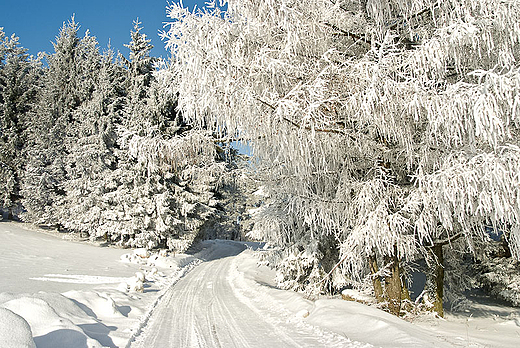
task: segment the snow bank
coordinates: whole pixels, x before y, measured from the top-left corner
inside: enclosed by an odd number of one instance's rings
[[[14,347],[19,340],[19,347],[34,347],[34,342],[38,348],[46,347],[53,348],[86,347],[124,347],[146,323],[147,319],[164,292],[196,263],[197,258],[181,255],[178,260],[162,261],[173,267],[159,271],[157,267],[137,271],[134,277],[124,278],[125,282],[120,284],[112,283],[91,291],[79,290],[70,290],[62,294],[42,292],[31,294],[16,294],[0,293],[0,303],[1,315],[6,318],[16,317],[5,330],[0,331],[0,342],[5,341],[9,343],[0,347]],[[125,284],[123,292],[121,284]],[[192,260],[191,264],[185,261]]]
[[[131,263],[141,265],[143,266],[156,267],[164,269],[177,270],[183,267],[197,259],[204,257],[205,253],[198,252],[196,257],[191,255],[170,253],[169,251],[163,250],[152,252],[141,249],[136,249],[132,252],[120,256],[121,261],[125,263]],[[212,244],[205,242],[201,244],[211,248]],[[206,248],[201,248],[201,251],[208,249]]]
[[[401,319],[376,308],[361,303],[334,298],[321,299],[314,302],[306,299],[299,293],[277,289],[274,280],[274,271],[264,266],[259,266],[254,252],[247,250],[238,256],[235,261],[235,267],[229,277],[242,301],[246,304],[266,313],[276,313],[277,318],[272,318],[273,322],[282,318],[296,325],[310,325],[316,328],[316,334],[325,335],[329,332],[339,334],[355,342],[366,342],[368,346],[385,347],[497,347],[518,347],[520,332],[520,309],[487,302],[483,303],[474,302],[469,308],[461,312],[447,312],[445,319],[427,315],[418,317],[413,323]]]
[[[40,293],[30,296],[17,296],[12,299],[1,304],[3,308],[8,310],[23,318],[24,321],[30,326],[34,340],[38,348],[47,347],[52,348],[85,347],[102,347],[100,343],[86,335],[79,325],[96,324],[95,320],[87,315],[69,299],[59,294],[55,294]]]
[[[8,309],[0,307],[0,347],[23,348],[36,348],[32,335],[31,328],[25,319]]]
[[[353,340],[367,342],[375,346],[383,346],[389,348],[410,347],[451,347],[451,346],[426,330],[403,320],[395,316],[375,308],[356,302],[337,299],[324,299],[316,301],[314,306],[306,320],[309,324],[325,328],[330,331],[342,334]]]

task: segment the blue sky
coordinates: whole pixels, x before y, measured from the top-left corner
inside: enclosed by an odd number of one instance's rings
[[[29,49],[29,53],[36,55],[39,51],[53,52],[52,44],[64,22],[68,21],[74,13],[76,21],[81,25],[80,36],[84,34],[86,29],[90,30],[91,35],[96,37],[101,48],[107,47],[109,39],[113,48],[128,56],[128,49],[122,45],[130,41],[130,31],[133,27],[133,22],[138,16],[143,25],[144,31],[151,40],[154,47],[151,55],[167,57],[167,53],[164,49],[164,44],[158,36],[158,32],[163,29],[163,23],[167,21],[166,10],[167,0],[89,0],[85,1],[77,0],[50,0],[46,1],[26,0],[0,0],[0,27],[4,27],[4,32],[8,35],[15,33],[19,38],[22,46]],[[192,9],[195,4],[199,7],[204,6],[205,0],[183,0],[184,6]],[[170,0],[171,3],[179,0]]]

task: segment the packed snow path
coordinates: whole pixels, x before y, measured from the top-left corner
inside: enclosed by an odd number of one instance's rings
[[[388,348],[445,347],[517,347],[520,334],[520,311],[516,308],[495,304],[484,299],[461,311],[448,313],[446,320],[427,316],[417,317],[413,324],[370,306],[351,301],[327,298],[310,301],[298,293],[277,289],[274,285],[274,271],[266,266],[258,266],[259,257],[265,250],[244,250],[244,244],[222,241],[207,241],[200,243],[195,254],[160,255],[156,253],[147,258],[142,256],[142,250],[126,250],[97,247],[62,239],[67,234],[27,230],[27,225],[3,222],[0,228],[0,347],[29,347],[50,348],[91,347],[188,347],[207,346],[292,347],[296,346],[365,347],[375,346]],[[121,288],[122,284],[128,285],[143,271],[147,276],[143,293]],[[259,243],[248,243],[250,247],[259,248]]]
[[[131,347],[308,347],[359,347],[368,345],[352,342],[338,335],[324,332],[310,325],[303,324],[301,320],[292,321],[279,317],[280,313],[274,313],[264,297],[259,299],[260,294],[246,284],[236,271],[236,256],[246,248],[242,244],[219,242],[223,246],[216,249],[207,261],[198,266],[172,286],[155,309],[147,325]]]

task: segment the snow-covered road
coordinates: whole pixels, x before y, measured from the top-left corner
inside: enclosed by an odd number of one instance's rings
[[[201,264],[170,288],[154,311],[147,325],[131,347],[334,347],[358,347],[366,345],[351,342],[343,337],[322,331],[317,335],[317,328],[278,316],[274,317],[265,300],[255,301],[255,293],[253,288],[243,285],[236,271],[237,255],[245,249],[243,245],[235,243],[228,243],[216,249],[214,254],[210,256],[208,261]]]
[[[443,347],[517,347],[520,334],[520,311],[516,308],[490,303],[474,303],[466,310],[447,314],[447,319],[439,319],[427,314],[417,317],[412,324],[376,308],[351,301],[324,297],[314,301],[307,300],[302,294],[276,288],[275,271],[266,266],[258,266],[263,254],[271,252],[259,243],[243,243],[227,241],[204,241],[188,254],[105,248],[63,239],[67,234],[45,232],[37,229],[29,230],[25,224],[0,222],[0,348],[21,347],[25,348],[116,347],[145,348],[166,347],[380,347],[388,348]],[[131,287],[143,273],[146,277],[140,289]],[[255,252],[247,247],[258,248]]]

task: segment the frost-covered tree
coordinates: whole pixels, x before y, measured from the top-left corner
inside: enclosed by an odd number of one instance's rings
[[[45,56],[47,64],[37,70],[42,76],[39,84],[30,87],[38,92],[34,106],[21,100],[16,116],[24,119],[14,120],[12,104],[2,103],[2,112],[7,118],[2,120],[2,135],[12,143],[19,127],[24,138],[24,154],[6,145],[2,161],[9,165],[26,158],[21,192],[24,211],[23,219],[39,224],[57,226],[61,231],[78,232],[92,239],[102,238],[125,247],[167,247],[177,250],[184,250],[197,238],[214,237],[213,228],[220,228],[223,232],[217,236],[225,237],[229,230],[220,227],[226,223],[222,192],[229,193],[226,177],[233,166],[209,130],[189,125],[177,109],[177,95],[171,86],[173,70],[150,56],[151,46],[138,21],[131,32],[130,55],[128,60],[121,55],[116,60],[111,49],[100,55],[96,39],[87,32],[83,38],[78,35],[79,26],[73,18],[62,27],[54,45],[55,52]],[[25,51],[15,51],[16,41],[5,39],[2,31],[1,59],[1,97],[10,96],[11,81],[4,83],[4,76],[14,76],[14,54],[19,54],[19,60],[26,61]],[[6,171],[6,196],[17,190],[17,186],[7,179],[14,177],[13,171]],[[27,99],[29,95],[15,95]]]
[[[124,209],[125,222],[119,230],[122,245],[152,247],[160,246],[183,251],[198,237],[202,234],[206,225],[220,214],[217,208],[218,200],[214,196],[223,175],[227,170],[226,163],[219,158],[218,149],[210,134],[200,129],[194,129],[184,122],[182,115],[176,111],[177,96],[172,93],[170,69],[165,68],[154,71],[153,78],[144,98],[136,101],[143,113],[138,116],[141,122],[137,122],[137,115],[125,113],[124,117],[128,118],[120,130],[118,158],[118,188],[113,193],[115,198]],[[127,107],[124,111],[137,109]]]
[[[114,61],[113,50],[109,49],[99,58],[99,68],[95,71],[94,90],[91,97],[75,110],[76,117],[75,139],[69,143],[66,160],[67,164],[67,179],[63,185],[66,192],[61,209],[60,222],[67,230],[83,233],[94,238],[117,231],[117,226],[111,218],[113,211],[113,200],[109,195],[117,188],[117,160],[118,142],[117,128],[121,120],[124,98],[123,86],[124,80],[124,71],[121,65]]]
[[[10,37],[6,37],[1,27],[0,29],[0,183],[0,193],[2,201],[2,207],[8,211],[10,216],[13,217],[13,211],[20,202],[20,181],[23,173],[25,162],[24,152],[25,148],[25,132],[27,125],[26,115],[30,112],[35,99],[39,68],[37,59],[30,58],[26,49],[20,46],[19,40],[14,34]]]
[[[70,151],[71,144],[75,143],[77,139],[78,108],[86,101],[90,99],[94,90],[95,75],[99,68],[100,62],[96,39],[87,31],[82,39],[78,34],[79,26],[73,18],[68,22],[64,24],[54,44],[55,52],[46,56],[47,67],[44,69],[41,88],[38,100],[30,115],[30,125],[27,136],[28,148],[28,161],[22,185],[23,204],[26,210],[25,219],[38,223],[55,225],[59,219],[59,208],[66,193],[64,184],[67,179],[67,166],[66,159]]]
[[[142,26],[137,20],[131,33],[131,41],[126,47],[130,49],[129,60],[120,55],[124,70],[123,78],[119,83],[102,71],[91,101],[78,108],[78,113],[85,115],[79,129],[87,130],[70,154],[77,159],[71,167],[72,179],[67,182],[67,205],[72,213],[65,224],[71,230],[86,232],[91,238],[103,237],[122,246],[139,247],[167,247],[178,250],[186,249],[196,237],[200,237],[210,220],[214,220],[221,215],[217,207],[218,199],[214,198],[223,173],[228,169],[219,156],[218,149],[210,134],[199,129],[193,129],[176,109],[177,96],[171,87],[170,69],[150,56],[150,40],[141,32]],[[102,133],[99,125],[104,122],[110,125],[110,137]],[[118,88],[122,93],[118,98]]]
[[[123,62],[127,69],[127,77],[125,81],[127,95],[125,128],[134,131],[141,135],[145,134],[153,125],[146,102],[148,101],[148,96],[153,79],[154,66],[156,59],[149,54],[154,45],[150,44],[151,40],[147,38],[147,35],[141,32],[143,28],[138,19],[134,23],[134,27],[131,33],[131,39],[130,43],[124,45],[130,50],[129,59],[121,56]]]
[[[153,247],[166,244],[165,227],[165,219],[170,221],[171,192],[165,183],[165,173],[155,170],[152,166],[160,166],[157,156],[150,162],[141,159],[162,144],[162,132],[154,122],[154,118],[167,112],[169,117],[175,118],[175,114],[158,106],[148,106],[148,102],[156,100],[148,96],[159,87],[155,80],[154,58],[149,55],[153,46],[143,32],[140,21],[134,21],[134,28],[131,32],[131,42],[125,46],[130,50],[129,59],[119,55],[126,69],[123,84],[124,91],[123,106],[120,123],[116,129],[117,133],[116,149],[114,153],[117,163],[111,179],[111,189],[103,195],[108,204],[102,213],[107,228],[98,229],[93,236],[106,232],[112,240],[117,240],[121,245]],[[172,103],[170,96],[164,94],[163,99]]]
[[[272,203],[262,211],[268,227],[264,236],[287,248],[286,262],[281,264],[282,271],[296,267],[296,273],[306,272],[305,281],[320,288],[327,283],[340,289],[347,280],[372,279],[376,297],[387,302],[391,312],[398,314],[404,289],[402,266],[408,261],[426,257],[431,266],[435,309],[442,315],[444,253],[457,242],[471,253],[488,240],[487,225],[508,230],[508,243],[514,257],[520,258],[520,207],[519,203],[520,151],[518,133],[520,104],[519,81],[520,4],[516,1],[478,0],[374,0],[240,1],[230,0],[224,13],[214,1],[212,9],[191,13],[176,3],[167,10],[173,20],[166,35],[171,53],[180,108],[188,120],[213,128],[227,136],[237,134],[252,141],[263,172]]]

